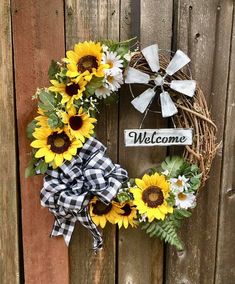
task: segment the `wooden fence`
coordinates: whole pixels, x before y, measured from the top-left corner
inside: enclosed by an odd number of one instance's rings
[[[7,284],[22,283],[65,284],[69,283],[140,284],[153,284],[157,283],[186,284],[235,284],[235,199],[234,176],[235,146],[234,142],[235,130],[234,124],[235,118],[235,1],[229,0],[66,0],[0,0],[0,100],[0,124],[1,128],[0,143],[0,178],[1,182],[0,199],[0,283]],[[69,250],[65,245],[62,238],[51,239],[48,237],[54,220],[46,209],[40,208],[39,193],[42,183],[41,176],[25,180],[24,171],[30,156],[30,148],[25,133],[25,127],[35,113],[35,103],[31,98],[38,86],[42,87],[48,84],[47,71],[51,58],[60,59],[75,42],[91,39],[95,40],[105,38],[122,40],[138,35],[143,46],[157,42],[162,49],[173,49],[180,48],[186,52],[192,60],[193,77],[197,80],[204,91],[213,116],[218,128],[218,140],[223,142],[216,156],[207,186],[200,194],[197,207],[193,213],[193,217],[184,224],[180,234],[186,245],[185,249],[179,252],[163,245],[160,241],[150,239],[140,230],[118,230],[113,226],[109,226],[104,230],[105,242],[104,250],[96,256],[90,250],[91,240],[88,234],[80,225],[76,227]],[[124,128],[136,128],[142,117],[130,106],[130,94],[125,86],[121,91],[119,104],[108,108],[104,107],[97,132],[99,139],[108,146],[110,156],[128,169],[130,176],[141,175],[143,170],[162,160],[169,149],[156,147],[151,149],[125,148],[122,140]],[[145,122],[147,128],[162,127],[167,123],[163,120],[158,120],[152,113]]]

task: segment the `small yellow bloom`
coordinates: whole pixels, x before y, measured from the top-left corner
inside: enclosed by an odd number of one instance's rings
[[[145,174],[142,179],[135,179],[136,187],[131,188],[131,193],[133,194],[134,198],[133,204],[136,205],[137,209],[141,215],[144,214],[148,217],[149,222],[151,222],[155,219],[164,220],[167,213],[173,213],[173,207],[168,205],[167,200],[169,196],[170,188],[169,183],[166,181],[165,176],[154,173],[156,174],[150,175]]]
[[[120,229],[123,225],[126,230],[130,224],[132,227],[136,227],[138,225],[137,216],[137,210],[135,204],[134,206],[132,201],[130,201],[128,202],[121,203],[119,206],[122,211],[122,213],[117,215],[119,216],[115,218],[115,223],[117,223],[119,228]]]
[[[90,215],[92,219],[96,226],[101,226],[99,227],[104,228],[106,225],[107,221],[108,221],[113,224],[115,224],[115,220],[118,218],[118,214],[122,213],[123,212],[120,208],[117,203],[113,202],[108,205],[106,205],[102,202],[96,197],[94,197],[90,202]]]
[[[63,123],[68,125],[68,128],[72,136],[79,140],[83,142],[85,142],[85,138],[90,138],[94,131],[93,132],[94,127],[93,123],[96,123],[96,119],[95,118],[91,118],[87,113],[83,112],[83,110],[81,107],[78,112],[77,110],[74,106],[67,110],[67,112],[63,112],[61,115]]]
[[[61,94],[62,96],[61,104],[64,105],[67,103],[67,108],[70,108],[73,104],[74,100],[77,100],[81,98],[84,91],[85,91],[85,87],[87,83],[83,78],[80,78],[80,80],[72,80],[68,83],[67,84],[61,83],[56,80],[52,80],[50,81],[53,86],[50,86],[48,89],[53,92],[57,92]]]

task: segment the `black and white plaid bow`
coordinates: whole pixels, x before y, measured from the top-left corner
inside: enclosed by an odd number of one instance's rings
[[[54,225],[51,236],[58,236],[62,234],[68,246],[77,220],[92,233],[94,242],[92,247],[96,250],[102,247],[103,240],[101,235],[95,224],[93,223],[89,214],[89,202],[93,196],[97,196],[104,204],[108,205],[116,195],[122,184],[128,178],[126,170],[115,164],[105,155],[106,147],[95,138],[89,138],[77,156],[70,161],[66,161],[60,168],[53,170],[48,170],[44,180],[44,185],[41,191],[41,205],[49,208],[49,211],[53,213],[55,217]]]

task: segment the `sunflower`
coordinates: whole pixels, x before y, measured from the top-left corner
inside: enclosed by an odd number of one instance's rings
[[[107,221],[108,221],[113,224],[115,224],[115,220],[118,218],[118,214],[122,213],[123,212],[120,208],[116,202],[113,202],[108,205],[106,205],[96,197],[94,197],[90,202],[90,215],[92,219],[96,226],[99,226],[99,224],[101,228],[104,228],[106,225]]]
[[[57,92],[61,94],[62,96],[61,104],[64,105],[66,102],[69,109],[72,105],[74,100],[77,100],[81,98],[82,97],[82,93],[85,91],[85,87],[87,83],[82,77],[80,80],[72,80],[68,83],[67,84],[61,83],[56,80],[52,80],[50,81],[53,86],[50,86],[48,89],[53,92]]]
[[[73,105],[68,111],[61,114],[63,123],[68,124],[68,128],[72,136],[82,141],[83,143],[85,140],[85,138],[90,138],[94,131],[93,132],[94,127],[93,123],[96,123],[96,119],[95,118],[91,118],[87,113],[83,112],[82,106],[77,112],[77,110]]]
[[[36,139],[31,143],[31,146],[38,149],[35,155],[36,158],[40,158],[44,157],[46,163],[51,163],[55,167],[61,166],[64,160],[71,160],[73,156],[77,154],[77,149],[82,147],[83,144],[79,141],[75,139],[71,139],[71,138],[67,129],[59,130],[58,131],[52,130],[48,127],[41,127],[34,130],[33,135]]]
[[[167,202],[167,198],[169,197],[170,187],[168,182],[166,181],[165,176],[156,173],[150,176],[150,175],[145,174],[142,179],[135,179],[136,186],[130,190],[134,197],[133,205],[136,205],[137,209],[141,215],[144,214],[148,217],[149,222],[152,222],[155,218],[159,220],[159,219],[164,220],[167,213],[173,213],[173,207],[169,206]]]
[[[109,68],[109,64],[102,64],[101,59],[102,61],[102,49],[101,44],[90,41],[88,42],[86,41],[81,43],[76,44],[73,51],[71,50],[66,53],[67,57],[62,60],[67,63],[68,70],[66,75],[71,78],[76,78],[76,77],[80,78],[82,75],[86,81],[90,81],[93,75],[100,77],[104,76],[103,68]]]
[[[128,201],[130,202],[125,202],[120,204],[120,208],[122,211],[122,213],[120,214],[117,215],[119,216],[115,219],[115,223],[117,223],[119,228],[120,229],[123,225],[125,229],[128,228],[128,225],[132,225],[130,226],[135,227],[138,225],[138,221],[134,219],[137,219],[137,210],[135,204],[134,206],[132,201]]]
[[[48,118],[49,117],[45,116],[44,111],[40,108],[39,107],[37,112],[39,115],[35,117],[36,122],[37,121],[36,125],[37,123],[37,126],[48,128]]]

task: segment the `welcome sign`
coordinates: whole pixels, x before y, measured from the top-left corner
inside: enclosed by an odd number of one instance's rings
[[[192,134],[193,130],[190,128],[182,129],[184,128],[171,128],[167,129],[130,129],[124,130],[124,132],[125,146],[129,147],[142,146],[160,146],[181,145],[191,145],[192,143]]]

